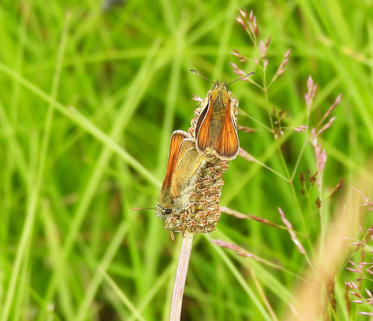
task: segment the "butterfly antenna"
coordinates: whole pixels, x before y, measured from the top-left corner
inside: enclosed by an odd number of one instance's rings
[[[255,74],[255,72],[251,72],[247,74],[238,78],[238,79],[233,80],[232,82],[228,83],[228,85],[232,85],[234,83],[238,81],[243,80],[254,74]]]
[[[212,83],[213,81],[209,79],[208,78],[197,71],[193,69],[190,69],[191,72],[203,79],[207,80],[207,81]]]
[[[133,211],[146,210],[156,210],[156,207],[151,207],[147,208],[132,208]]]

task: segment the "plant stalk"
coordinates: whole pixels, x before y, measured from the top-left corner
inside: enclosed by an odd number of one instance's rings
[[[178,321],[180,320],[182,304],[184,290],[191,252],[193,240],[193,234],[187,232],[184,236],[182,241],[177,269],[174,284],[172,300],[170,314],[170,321]]]

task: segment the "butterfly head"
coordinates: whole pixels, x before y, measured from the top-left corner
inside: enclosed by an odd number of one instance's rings
[[[160,219],[165,219],[166,217],[172,213],[172,208],[165,207],[161,205],[158,202],[156,209],[156,213],[157,217],[162,218]]]

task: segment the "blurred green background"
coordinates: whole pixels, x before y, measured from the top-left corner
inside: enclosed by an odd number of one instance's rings
[[[204,97],[212,85],[188,71],[192,67],[212,79],[230,81],[237,78],[229,63],[238,61],[231,53],[235,48],[247,57],[259,57],[245,32],[235,20],[240,8],[254,10],[259,28],[259,38],[265,41],[270,36],[268,75],[273,75],[288,49],[292,50],[285,72],[270,88],[267,101],[263,93],[250,83],[238,81],[230,88],[240,103],[239,125],[257,129],[252,133],[239,132],[241,146],[258,160],[276,171],[277,175],[255,162],[249,162],[239,157],[229,164],[221,199],[222,205],[282,224],[277,208],[281,206],[310,256],[321,231],[326,228],[341,192],[328,199],[329,193],[342,177],[345,181],[342,190],[351,191],[351,182],[373,152],[373,4],[372,0],[350,1],[325,0],[261,1],[124,1],[116,3],[93,1],[4,1],[0,6],[0,320],[167,320],[180,241],[173,242],[152,210],[134,212],[132,207],[155,207],[166,166],[170,135],[174,129],[188,130],[195,106],[192,95]],[[305,257],[299,253],[286,230],[274,228],[252,220],[242,220],[223,214],[216,232],[195,238],[183,305],[183,320],[273,320],[258,288],[258,282],[278,320],[288,308],[294,286],[307,265]],[[277,139],[259,123],[269,125],[268,114],[275,108],[288,113],[283,126],[293,127],[306,124],[305,96],[309,74],[318,85],[309,125],[314,126],[341,92],[344,96],[342,102],[333,112],[337,120],[322,136],[321,143],[328,156],[323,176],[322,196],[314,185],[306,195],[302,195],[299,174],[317,171],[314,152],[308,140],[309,131],[300,133],[285,127],[284,135]],[[344,282],[357,277],[342,266],[336,278],[335,294],[338,310],[330,314],[334,320],[364,320],[359,311],[373,312],[372,305],[351,303],[350,315],[345,298]],[[231,241],[260,257],[281,267],[277,268],[238,256],[211,243],[210,238]],[[262,84],[262,71],[251,58],[241,69],[257,72],[252,79]],[[371,215],[362,225],[362,234],[372,222]],[[322,201],[321,211],[315,205],[318,196]],[[372,288],[370,280],[365,280],[367,288]]]

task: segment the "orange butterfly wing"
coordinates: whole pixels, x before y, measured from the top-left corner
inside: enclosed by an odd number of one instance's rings
[[[235,122],[232,117],[230,103],[226,108],[224,116],[220,124],[218,120],[218,122],[220,129],[216,132],[216,127],[212,130],[212,123],[216,123],[217,119],[213,119],[220,116],[213,116],[213,111],[209,103],[201,114],[197,122],[196,129],[196,147],[199,152],[203,152],[208,148],[212,148],[216,155],[221,159],[228,160],[235,158],[238,152],[239,146],[239,142],[237,134]]]
[[[196,132],[196,145],[197,149],[199,152],[203,152],[211,145],[210,130],[210,123],[212,115],[212,108],[210,108],[210,104],[209,102],[201,114],[197,122],[196,129],[195,134]]]
[[[188,135],[186,132],[179,130],[175,130],[177,131],[174,131],[171,137],[170,147],[168,161],[165,178],[164,179],[162,186],[162,190],[170,187],[172,175],[173,175],[175,166],[177,162],[179,149],[181,144],[184,139],[188,137]]]
[[[231,109],[228,105],[223,122],[222,127],[220,134],[218,138],[214,143],[214,149],[219,156],[223,159],[229,160],[235,158],[238,152],[239,146],[239,142],[235,122],[231,114]]]

